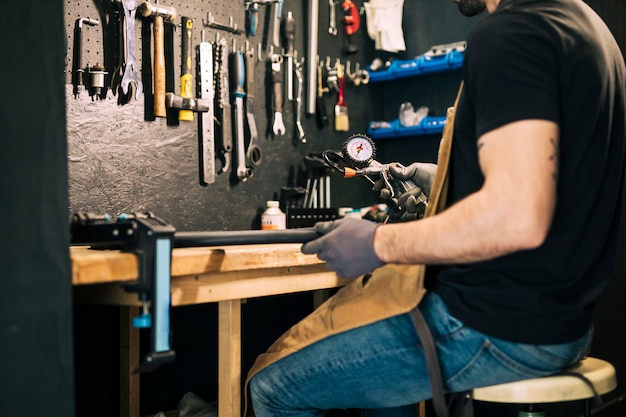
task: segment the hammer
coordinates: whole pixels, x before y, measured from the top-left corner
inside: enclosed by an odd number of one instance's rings
[[[180,96],[170,92],[167,92],[165,96],[166,107],[175,109],[188,111],[193,112],[207,112],[211,103],[209,99],[204,98],[192,98]]]
[[[153,33],[154,39],[154,62],[153,66],[154,76],[154,115],[157,117],[166,117],[165,94],[166,81],[165,64],[164,41],[164,21],[170,22],[174,22],[176,18],[176,10],[172,7],[165,6],[154,4],[144,1],[139,7],[139,11],[143,17],[154,17]]]

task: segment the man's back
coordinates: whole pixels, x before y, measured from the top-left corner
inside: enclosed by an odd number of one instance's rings
[[[621,52],[602,20],[581,0],[502,0],[497,10],[479,23],[469,39],[465,63],[465,88],[458,111],[451,187],[451,201],[458,201],[481,187],[484,179],[479,167],[476,143],[481,135],[509,123],[529,119],[552,120],[559,125],[557,201],[553,222],[546,240],[539,248],[520,252],[483,262],[446,268],[438,277],[437,288],[454,315],[467,324],[493,336],[524,343],[556,343],[576,338],[588,329],[594,301],[605,288],[612,273],[618,237],[626,133],[624,128],[626,72]]]

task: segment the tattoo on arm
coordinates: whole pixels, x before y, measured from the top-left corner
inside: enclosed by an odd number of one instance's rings
[[[558,178],[558,164],[559,150],[557,142],[555,138],[551,138],[550,141],[553,146],[553,152],[550,156],[550,161],[554,161],[554,167],[553,178],[556,182]]]

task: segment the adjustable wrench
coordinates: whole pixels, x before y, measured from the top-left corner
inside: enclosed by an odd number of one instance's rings
[[[235,118],[236,126],[235,130],[237,151],[237,164],[236,173],[240,181],[244,182],[253,175],[252,169],[246,167],[244,127],[244,99],[246,95],[244,88],[245,82],[245,67],[243,54],[240,50],[232,53],[234,75],[233,73],[233,90],[232,94],[234,105]]]
[[[138,0],[121,0],[124,8],[124,25],[126,29],[126,45],[125,52],[126,56],[124,72],[120,85],[123,94],[128,96],[129,92],[129,86],[133,83],[135,92],[135,98],[137,98],[143,93],[143,87],[140,74],[137,68],[137,63],[135,55],[135,17]],[[129,98],[132,99],[132,94]]]
[[[286,130],[283,120],[282,113],[282,63],[283,59],[280,54],[272,54],[271,58],[272,80],[273,84],[274,112],[273,131],[274,135],[284,135]]]

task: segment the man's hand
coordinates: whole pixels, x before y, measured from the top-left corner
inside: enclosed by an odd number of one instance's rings
[[[429,197],[437,168],[437,164],[416,162],[406,166],[394,162],[389,164],[389,173],[394,180],[399,181],[404,181],[411,180],[418,186],[394,198],[394,202],[397,206],[402,207],[404,212],[408,214],[416,214],[419,210],[421,201],[419,197],[422,192]],[[387,201],[391,199],[391,191],[386,188],[383,181],[379,180],[374,185],[373,189],[379,192],[379,196],[383,201]]]
[[[374,252],[373,243],[375,231],[379,224],[370,221],[350,218],[333,221],[315,223],[315,229],[324,236],[302,245],[301,251],[306,254],[316,254],[319,259],[326,261],[327,267],[342,277],[351,279],[370,272],[384,264]]]

